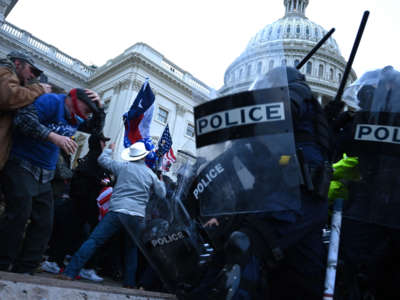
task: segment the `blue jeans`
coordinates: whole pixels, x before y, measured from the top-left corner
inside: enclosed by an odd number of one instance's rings
[[[111,211],[107,213],[95,228],[89,237],[87,241],[83,243],[79,250],[75,253],[65,270],[64,274],[74,279],[79,273],[81,269],[94,253],[100,247],[115,234],[124,228],[124,224],[128,225],[137,237],[144,227],[144,218],[142,217],[129,215]],[[137,256],[137,247],[134,242],[130,237],[128,233],[126,233],[125,252],[125,266],[124,285],[135,286],[136,282]]]

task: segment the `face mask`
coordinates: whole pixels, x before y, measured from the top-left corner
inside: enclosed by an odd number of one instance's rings
[[[78,126],[84,122],[86,121],[81,117],[79,115],[75,115],[75,120],[76,118],[77,124]]]

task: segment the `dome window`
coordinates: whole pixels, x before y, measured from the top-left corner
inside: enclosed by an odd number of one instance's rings
[[[289,34],[291,29],[290,30],[290,25],[288,25],[287,30],[287,34]]]
[[[296,33],[299,34],[300,32],[300,25],[297,25],[296,29]]]
[[[308,25],[306,28],[306,35],[309,36],[310,32]]]
[[[319,66],[318,75],[319,78],[323,78],[324,72],[324,67],[321,63]]]
[[[339,83],[342,79],[342,75],[340,72],[338,75],[338,81]]]
[[[247,75],[246,73],[247,77],[250,77],[251,73],[251,65],[248,65],[247,68],[247,73],[246,71]]]
[[[318,40],[319,38],[319,32],[317,28],[315,28],[315,36]]]
[[[312,63],[310,62],[308,62],[306,68],[306,73],[309,75],[313,74],[312,73]]]
[[[282,59],[281,64],[283,66],[285,66],[287,64],[287,60],[286,59]]]
[[[257,74],[261,74],[262,70],[262,62],[258,62],[257,67]]]
[[[294,62],[294,67],[296,67],[299,63],[300,62],[297,58]]]
[[[334,75],[334,71],[333,68],[330,68],[329,79],[332,80],[333,80]]]
[[[274,60],[270,60],[269,65],[269,70],[271,70],[274,66]]]
[[[242,79],[243,73],[243,69],[240,69],[239,74],[239,79]]]
[[[279,26],[277,31],[278,37],[280,35],[281,31],[281,26]]]

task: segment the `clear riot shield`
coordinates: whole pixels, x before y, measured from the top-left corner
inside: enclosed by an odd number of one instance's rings
[[[155,195],[151,197],[146,209],[146,214],[143,226],[138,230],[129,223],[129,219],[121,215],[120,219],[127,231],[170,292],[175,294],[180,299],[229,299],[228,294],[236,291],[239,274],[235,274],[237,280],[229,282],[222,278],[222,285],[218,285],[218,277],[222,267],[214,258],[215,251],[207,241],[208,237],[202,226],[192,219],[182,202],[187,196],[189,188],[195,176],[195,165],[188,162],[179,168],[176,182],[164,179],[167,190],[167,198],[160,198]]]
[[[300,209],[300,169],[296,156],[287,75],[286,60],[282,45],[278,42],[270,44],[271,57],[283,64],[259,76],[247,85],[245,91],[241,91],[236,87],[226,90],[235,92],[235,94],[224,94],[215,99],[195,107],[194,112],[195,121],[197,154],[199,161],[195,179],[188,195],[192,202],[198,202],[201,216],[217,216],[227,214],[287,211]]]
[[[345,102],[356,110],[354,117],[351,148],[352,154],[359,157],[359,167],[361,178],[359,182],[353,182],[350,186],[350,198],[361,199],[362,205],[346,210],[344,215],[361,220],[387,226],[400,228],[400,221],[397,212],[400,207],[399,189],[400,185],[400,178],[398,174],[400,169],[400,73],[389,66],[384,68],[368,72],[362,76],[346,90],[343,96]]]
[[[345,90],[343,97],[343,101],[355,110],[355,119],[353,131],[354,145],[365,146],[365,151],[376,153],[397,154],[400,141],[399,125],[400,126],[400,91],[400,73],[390,66],[380,69],[367,72]]]

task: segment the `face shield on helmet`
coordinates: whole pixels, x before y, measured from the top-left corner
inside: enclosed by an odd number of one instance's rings
[[[400,85],[400,73],[395,70],[392,66],[388,66],[381,69],[366,72],[360,78],[345,89],[343,96],[343,101],[355,111],[388,112],[393,110],[389,103],[389,98],[393,98],[393,93],[399,89]]]

